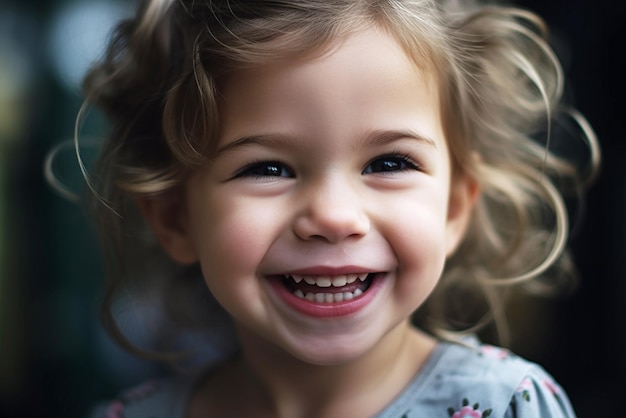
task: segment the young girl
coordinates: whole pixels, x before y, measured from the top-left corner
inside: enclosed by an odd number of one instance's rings
[[[110,308],[122,290],[136,298],[156,294],[178,331],[233,328],[237,347],[191,374],[143,385],[94,410],[93,417],[466,417],[574,417],[567,395],[542,368],[499,348],[482,345],[470,333],[492,319],[501,323],[503,304],[510,290],[550,287],[546,277],[560,277],[566,269],[567,212],[557,186],[580,187],[587,178],[549,149],[561,105],[562,71],[545,41],[545,27],[535,15],[521,10],[452,0],[152,0],[143,2],[136,17],[122,23],[105,59],[91,71],[86,83],[87,100],[107,112],[113,126],[90,184],[98,199],[99,215],[110,257],[110,281],[105,306],[108,327],[121,344],[132,345],[115,324]],[[598,160],[593,136],[583,119],[572,112],[584,135],[559,137],[565,150],[585,136],[592,152],[591,173]]]

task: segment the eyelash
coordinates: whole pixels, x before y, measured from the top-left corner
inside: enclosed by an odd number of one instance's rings
[[[400,171],[417,170],[421,170],[421,166],[406,154],[394,153],[391,153],[379,156],[370,161],[362,172],[363,175],[392,173]],[[292,178],[296,176],[290,168],[280,161],[271,160],[273,161],[256,161],[248,164],[236,173],[233,178],[249,177],[261,179],[265,178],[286,177]],[[378,162],[388,165],[381,167],[378,171],[370,170],[371,166]],[[263,170],[263,173],[255,172],[257,170]],[[390,161],[394,166],[389,165]]]
[[[294,177],[293,171],[287,166],[279,161],[256,161],[246,165],[235,174],[233,178],[249,177],[263,179],[263,178],[286,177]],[[268,169],[269,167],[279,169],[273,172],[276,173],[280,170],[280,175],[271,174]],[[254,171],[261,169],[266,172],[262,174]],[[281,175],[284,173],[288,174],[285,176]]]
[[[370,161],[361,174],[374,174],[379,173],[383,174],[401,171],[414,170],[421,171],[421,166],[417,163],[407,154],[395,153],[391,153],[385,155],[379,156]],[[374,163],[379,162],[389,163],[387,162],[393,161],[394,167],[387,167],[378,171],[367,171]],[[385,169],[390,168],[392,169]]]

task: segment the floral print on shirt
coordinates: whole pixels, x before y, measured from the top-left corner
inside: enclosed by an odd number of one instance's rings
[[[486,418],[490,416],[492,412],[492,409],[488,409],[482,412],[479,409],[479,404],[477,403],[470,407],[470,403],[468,399],[463,399],[462,404],[462,408],[456,412],[454,408],[448,408],[448,413],[451,418]]]
[[[106,411],[106,418],[124,418],[124,408],[126,404],[143,399],[157,390],[160,386],[159,381],[149,381],[135,388],[129,390],[122,394],[121,400],[115,400],[109,405]]]
[[[532,401],[531,400],[530,394],[533,384],[529,377],[525,377],[516,390],[516,392],[521,394],[522,399],[528,402]],[[540,383],[550,393],[558,400],[561,390],[552,380],[548,378],[544,378]]]

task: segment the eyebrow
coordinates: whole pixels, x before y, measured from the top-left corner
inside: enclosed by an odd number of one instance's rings
[[[279,134],[264,134],[260,135],[252,135],[240,137],[218,148],[216,152],[216,155],[231,151],[235,149],[252,145],[260,145],[277,147],[290,140],[290,136]]]
[[[374,146],[381,146],[403,139],[413,139],[430,146],[437,148],[436,142],[431,138],[413,130],[374,130],[367,133],[357,144],[355,148]],[[292,140],[292,136],[280,134],[262,134],[260,135],[253,135],[243,136],[232,141],[218,148],[215,155],[218,155],[240,148],[253,145],[260,145],[274,147],[279,147]]]
[[[359,146],[367,147],[368,146],[379,146],[384,145],[403,139],[412,139],[430,146],[437,148],[437,144],[433,139],[414,130],[375,130],[370,132],[359,142]]]

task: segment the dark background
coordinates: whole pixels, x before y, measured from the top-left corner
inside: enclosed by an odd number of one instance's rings
[[[624,103],[626,91],[624,80],[625,70],[624,49],[626,16],[624,3],[605,0],[553,1],[526,0],[521,3],[542,15],[552,27],[553,34],[563,42],[561,51],[573,103],[590,121],[597,133],[603,150],[603,168],[598,182],[588,195],[582,228],[573,237],[573,248],[581,274],[580,286],[574,296],[559,303],[556,312],[554,346],[542,353],[538,360],[555,375],[567,389],[577,411],[582,418],[618,416],[626,389],[626,240],[624,167],[626,161]]]
[[[96,400],[111,397],[120,389],[159,371],[149,364],[133,360],[114,347],[100,329],[97,316],[102,274],[95,237],[82,207],[60,197],[45,183],[41,167],[49,149],[72,138],[74,118],[82,102],[75,83],[60,67],[94,53],[95,47],[80,48],[64,40],[82,38],[80,27],[72,27],[69,10],[106,3],[109,7],[91,14],[100,17],[122,13],[127,2],[84,0],[80,1],[0,0],[0,417],[81,417]],[[555,47],[564,64],[570,101],[587,116],[597,133],[603,150],[603,168],[598,181],[585,200],[583,223],[573,232],[572,245],[581,274],[580,286],[572,296],[548,302],[525,302],[515,325],[523,337],[513,341],[513,349],[547,368],[565,388],[581,418],[616,416],[622,412],[626,386],[626,237],[624,168],[626,164],[623,135],[625,131],[624,34],[626,15],[622,2],[603,0],[544,1],[527,0],[515,2],[544,16],[551,28]],[[66,148],[59,153],[57,175],[78,190],[78,170]],[[82,135],[97,134],[102,126],[96,116],[86,123]],[[73,31],[54,44],[55,34],[70,26]],[[106,25],[97,30],[106,34]],[[70,57],[58,56],[64,50]]]

